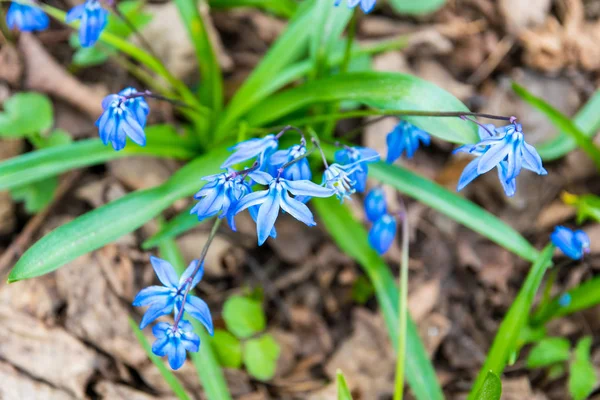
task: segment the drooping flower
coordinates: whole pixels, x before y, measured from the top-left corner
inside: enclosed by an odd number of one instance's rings
[[[275,135],[270,134],[262,138],[255,138],[239,143],[231,148],[229,149],[235,152],[229,156],[221,166],[221,168],[227,168],[244,161],[257,157],[260,166],[262,167],[265,160],[278,148],[278,141]]]
[[[6,19],[7,26],[11,29],[18,29],[23,32],[38,31],[45,30],[49,25],[49,18],[44,11],[37,7],[32,6],[15,2],[13,2],[10,6],[7,12]]]
[[[281,178],[275,178],[265,172],[258,171],[248,174],[252,179],[258,183],[269,187],[268,189],[251,193],[243,197],[238,203],[236,210],[236,214],[249,207],[260,205],[256,219],[258,242],[261,246],[270,234],[281,209],[282,209],[293,217],[309,226],[316,225],[312,214],[306,205],[291,197],[290,193],[296,196],[327,197],[334,195],[333,190],[318,185],[310,181],[306,180],[292,181]]]
[[[145,118],[141,118],[144,113],[144,105],[145,101],[141,101],[130,103],[130,100],[120,94],[111,94],[102,100],[102,105],[104,112],[96,122],[96,126],[99,128],[99,135],[105,146],[110,142],[114,150],[118,151],[124,148],[126,144],[126,138],[128,137],[137,144],[141,146],[146,146],[146,138],[144,130],[144,126],[140,122],[145,122]],[[133,110],[130,106],[134,106]]]
[[[228,173],[227,172],[204,177],[201,179],[208,182],[194,195],[194,199],[200,201],[190,210],[190,214],[196,214],[199,220],[202,220],[211,217],[220,213],[219,218],[227,217],[233,230],[235,230],[235,225],[232,218],[235,206],[242,197],[250,192],[249,185],[240,178],[236,173]]]
[[[66,22],[70,23],[80,19],[79,34],[79,39],[81,46],[85,48],[94,46],[108,22],[108,11],[103,8],[99,0],[85,0],[87,1],[83,4],[76,6],[69,11],[66,17]]]
[[[493,124],[486,124],[479,127],[480,142],[473,145],[467,145],[457,148],[455,152],[465,152],[478,156],[472,162],[467,165],[460,178],[457,190],[461,190],[478,176],[496,167],[505,192],[507,196],[513,196],[516,189],[516,178],[520,173],[522,168],[528,169],[540,175],[546,175],[547,171],[543,168],[541,159],[534,147],[525,142],[521,124],[514,123],[497,129]]]
[[[153,327],[152,331],[157,340],[153,343],[152,352],[161,357],[167,356],[172,369],[177,370],[183,365],[186,359],[186,351],[195,352],[199,351],[200,339],[193,331],[192,324],[184,320],[180,320],[176,326],[165,322],[159,322]]]
[[[388,214],[384,214],[374,223],[369,232],[368,237],[369,242],[372,248],[376,250],[380,254],[384,254],[390,247],[394,240],[397,229],[397,224],[395,218]]]
[[[563,226],[556,226],[550,237],[553,244],[557,246],[565,255],[572,259],[577,260],[581,259],[585,253],[589,253],[590,249],[590,240],[588,235],[582,230],[573,231]]]
[[[352,175],[358,167],[355,165],[350,164],[346,165],[341,165],[334,163],[325,169],[323,176],[323,185],[331,189],[341,202],[343,202],[345,198],[349,198],[356,190],[354,186],[356,182],[351,177]]]
[[[139,124],[144,128],[146,125],[148,114],[149,116],[150,109],[148,104],[143,96],[135,96],[138,92],[134,87],[128,87],[119,92],[119,95],[127,98],[124,103],[128,108],[135,116]]]
[[[374,7],[376,3],[376,0],[347,0],[347,3],[349,8],[353,8],[357,6],[358,5],[360,5],[360,7],[364,13],[369,13]],[[337,6],[341,3],[342,0],[335,0],[334,5]]]
[[[303,145],[295,145],[285,150],[278,150],[271,155],[269,161],[270,174],[276,176],[279,168],[288,163],[305,155],[307,151],[306,147]],[[280,176],[287,180],[308,180],[312,179],[312,174],[310,168],[309,163],[307,158],[302,158],[285,168]]]
[[[368,163],[379,161],[380,158],[378,153],[374,150],[369,148],[361,147],[355,146],[357,147],[347,147],[341,150],[336,151],[334,157],[336,162],[346,165],[352,164],[356,166],[352,173],[350,173],[349,177],[354,183],[354,188],[359,192],[364,192],[368,173]]]
[[[387,207],[386,203],[385,194],[381,187],[376,187],[369,192],[365,198],[364,204],[365,210],[366,215],[369,221],[375,222],[384,215],[387,211]]]
[[[169,262],[156,257],[150,257],[151,263],[156,274],[163,286],[152,286],[142,289],[137,295],[133,302],[133,306],[149,306],[140,323],[140,329],[144,328],[158,317],[174,312],[176,315],[183,306],[184,311],[203,324],[209,333],[213,335],[213,323],[209,308],[203,300],[191,294],[184,295],[187,288],[196,286],[203,276],[204,269],[202,264],[193,278],[191,275],[198,265],[199,260],[193,260],[179,279],[173,267]]]
[[[430,135],[416,126],[405,121],[400,121],[391,132],[387,135],[386,140],[388,148],[388,152],[386,162],[391,164],[397,160],[405,152],[408,159],[413,157],[421,142],[422,143],[427,146],[430,144]]]

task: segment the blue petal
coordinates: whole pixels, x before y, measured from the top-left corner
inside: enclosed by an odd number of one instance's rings
[[[249,174],[249,177],[255,181],[256,182],[262,185],[269,185],[269,184],[274,178],[269,174],[263,171],[254,171]]]
[[[159,317],[165,315],[169,314],[173,311],[174,303],[172,297],[166,304],[156,303],[152,304],[148,309],[144,315],[140,324],[140,329],[144,329],[146,326]]]
[[[372,222],[376,221],[387,212],[387,208],[385,196],[384,191],[380,188],[375,188],[370,191],[365,198],[365,203],[364,201],[366,215],[368,219]]]
[[[583,254],[581,249],[575,248],[573,244],[573,239],[574,233],[569,229],[561,226],[557,226],[551,235],[551,241],[566,255],[571,258],[576,260],[581,258]]]
[[[167,336],[167,330],[171,328],[171,324],[170,324],[166,322],[159,322],[152,328],[152,332],[154,336],[158,339],[161,339]]]
[[[154,270],[157,276],[163,285],[170,288],[178,288],[178,278],[176,273],[172,265],[168,261],[161,259],[157,257],[151,256],[150,260]]]
[[[367,14],[371,12],[375,6],[376,0],[362,0],[361,2],[361,6],[360,6],[364,13]]]
[[[276,220],[279,214],[281,196],[279,192],[283,189],[271,189],[260,207],[256,223],[257,227],[258,244],[262,245],[269,236]]]
[[[466,166],[461,175],[457,187],[457,191],[460,191],[480,175],[477,171],[477,168],[479,163],[479,159],[477,158],[473,160]]]
[[[259,208],[261,207],[254,205],[256,206],[249,207],[248,210],[251,217],[255,223],[256,223],[258,216]],[[275,227],[273,227],[271,231],[269,236],[274,239],[277,237],[277,233]]]
[[[184,310],[191,316],[201,322],[207,330],[210,335],[214,335],[214,330],[213,323],[210,311],[207,305],[203,300],[198,297],[192,295],[188,295],[184,306]]]
[[[280,203],[281,208],[288,213],[297,220],[302,222],[309,226],[313,226],[316,225],[314,218],[312,214],[306,205],[290,197],[286,191]]]
[[[85,4],[81,4],[72,8],[67,14],[65,19],[66,23],[71,23],[81,18],[85,10]]]
[[[329,197],[335,194],[335,191],[329,188],[318,185],[311,181],[306,180],[292,181],[282,180],[281,184],[284,188],[296,196],[326,197]]]
[[[268,195],[269,191],[264,189],[263,191],[259,191],[251,193],[243,197],[238,203],[236,207],[235,214],[240,212],[247,208],[263,203],[266,199]]]
[[[166,335],[165,335],[160,338],[159,338],[153,343],[152,348],[152,352],[156,355],[160,357],[162,357],[166,355],[171,345],[170,340]]]
[[[185,362],[186,358],[186,352],[184,347],[180,340],[172,340],[172,345],[167,347],[167,354],[170,366],[174,370],[181,368]]]
[[[503,140],[503,143],[493,146],[484,153],[479,159],[478,168],[477,172],[480,174],[486,173],[495,167],[511,152],[512,148],[511,144]]]
[[[386,214],[377,220],[369,232],[368,238],[371,246],[373,248],[380,254],[387,252],[394,240],[397,228],[396,220],[390,215]]]
[[[197,260],[193,260],[186,269],[182,275],[179,282],[180,289],[185,282],[191,275],[194,271],[198,265],[199,261]],[[191,283],[191,288],[195,287],[202,278],[204,273],[204,262],[203,262],[193,279]]]
[[[182,334],[181,338],[181,342],[185,349],[190,352],[196,352],[199,350],[200,344],[200,339],[197,334],[191,333],[187,333],[187,332]]]
[[[141,290],[136,296],[133,302],[133,306],[146,306],[152,303],[167,303],[172,292],[172,289],[162,286],[151,286]]]
[[[532,171],[540,175],[546,175],[547,171],[543,167],[541,158],[535,148],[527,143],[523,142],[522,152],[523,160],[523,167]]]

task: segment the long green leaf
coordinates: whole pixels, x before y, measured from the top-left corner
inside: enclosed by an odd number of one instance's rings
[[[207,27],[203,17],[199,12],[198,7],[206,7],[208,13],[208,6],[205,0],[174,0],[181,17],[188,31],[190,39],[194,45],[196,52],[196,57],[199,65],[202,82],[200,88],[200,97],[204,104],[217,112],[221,110],[223,103],[223,78],[215,51],[213,47]]]
[[[487,376],[490,371],[500,377],[508,362],[510,355],[514,352],[521,331],[527,322],[530,311],[536,294],[545,273],[548,268],[552,264],[551,260],[555,247],[550,243],[542,252],[531,268],[524,283],[506,315],[503,320],[493,342],[484,364],[480,371],[467,400],[475,400]]]
[[[198,221],[196,215],[190,215],[191,206],[161,226],[158,232],[148,239],[142,244],[142,248],[145,250],[151,249],[159,244],[164,240],[174,238],[196,227],[207,220]]]
[[[419,176],[404,168],[380,162],[369,167],[370,176],[397,189],[401,192],[427,205],[486,237],[523,258],[533,262],[538,258],[539,252],[524,238],[519,233],[490,213],[468,200],[427,179]]]
[[[500,400],[502,391],[501,382],[500,378],[495,374],[493,372],[489,371],[481,388],[475,398],[477,400]]]
[[[70,170],[103,163],[109,160],[135,155],[144,156],[155,156],[185,160],[193,158],[197,153],[197,146],[192,142],[179,137],[170,126],[159,125],[146,128],[148,143],[144,148],[131,143],[123,150],[118,152],[113,150],[111,146],[104,146],[99,139],[89,139],[30,152],[7,160],[0,163],[0,190],[4,190],[45,179]]]
[[[588,137],[593,137],[600,129],[600,89],[594,93],[594,94],[584,106],[578,111],[573,119],[573,123]],[[536,146],[536,148],[542,159],[550,161],[560,158],[577,147],[577,144],[573,138],[564,132],[562,132],[554,138],[548,141]]]
[[[398,12],[403,14],[416,15],[421,15],[430,13],[435,11],[444,6],[445,0],[421,0],[417,1],[413,0],[390,0],[390,5],[391,3],[393,9]]]
[[[378,302],[384,316],[392,344],[397,348],[398,342],[398,289],[394,282],[394,278],[389,268],[382,259],[368,244],[367,233],[361,224],[355,220],[348,208],[340,204],[335,198],[321,199],[316,198],[311,201],[325,227],[342,250],[358,262],[362,267],[374,286]],[[409,317],[407,328],[407,346],[406,363],[408,367],[406,371],[408,382],[415,396],[420,400],[443,399],[442,391],[436,379],[435,371],[427,355],[414,322]]]
[[[272,12],[283,17],[291,17],[297,9],[298,5],[294,0],[209,0],[211,7],[216,8],[250,7],[258,7]]]
[[[190,400],[182,384],[169,368],[164,363],[162,359],[154,354],[151,349],[151,346],[146,338],[133,319],[129,318],[129,323],[137,339],[152,362],[157,368],[165,381],[179,400]]]
[[[314,68],[315,76],[320,77],[323,73],[328,64],[328,60],[335,44],[340,40],[340,37],[352,15],[353,10],[346,7],[333,7],[327,2],[318,2],[315,11],[315,28],[312,32],[309,49],[312,63]]]
[[[12,282],[42,275],[52,271],[86,253],[97,249],[140,227],[179,199],[194,194],[202,185],[201,177],[219,172],[219,166],[226,155],[225,149],[215,149],[215,150],[191,162],[177,172],[165,183],[154,188],[133,192],[115,201],[89,212],[55,229],[37,242],[24,253],[10,273],[8,280]]]
[[[352,396],[350,391],[348,387],[344,376],[341,370],[338,369],[336,373],[337,389],[337,399],[340,400],[352,400]]]
[[[571,137],[575,142],[594,162],[600,171],[600,150],[587,135],[584,134],[569,118],[565,116],[544,100],[535,96],[520,85],[513,83],[513,90],[524,100],[546,115],[551,122],[560,130]]]
[[[385,72],[364,72],[344,74],[309,82],[270,97],[259,104],[246,115],[245,120],[252,126],[258,127],[277,120],[291,113],[310,105],[350,100],[360,102],[382,110],[443,111],[467,112],[468,110],[461,102],[449,93],[433,84],[411,75]],[[476,132],[476,125],[462,120],[456,117],[449,118],[431,117],[404,117],[431,134],[449,141],[459,143],[476,143],[478,139]]]

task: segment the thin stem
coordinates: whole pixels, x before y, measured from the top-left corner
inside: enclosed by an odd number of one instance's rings
[[[278,140],[287,132],[291,130],[294,130],[299,133],[301,137],[303,142],[305,142],[304,133],[302,130],[296,127],[291,124],[289,124],[284,127],[281,130],[275,137],[276,140]]]
[[[408,276],[409,272],[408,268],[409,260],[409,228],[407,210],[403,202],[401,204],[403,209],[402,222],[402,251],[400,275],[399,290],[399,325],[398,348],[398,353],[396,370],[395,385],[394,400],[402,400],[404,391],[405,360],[406,350],[406,343],[408,295]]]
[[[160,58],[155,52],[150,44],[138,30],[128,17],[118,9],[118,8],[115,2],[111,6],[112,11],[124,22],[134,35],[146,49],[155,59],[160,60]]]
[[[310,139],[313,144],[319,151],[321,155],[323,163],[326,169],[330,167],[329,166],[325,155],[324,152],[321,147],[318,139],[314,136]]]

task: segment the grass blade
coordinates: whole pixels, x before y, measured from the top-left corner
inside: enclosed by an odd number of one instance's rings
[[[338,369],[336,373],[337,389],[337,399],[340,400],[352,400],[352,396],[350,391],[348,387],[344,376],[341,370]]]
[[[192,207],[190,207],[185,210],[161,226],[158,232],[148,239],[142,244],[142,248],[146,250],[150,249],[158,245],[166,239],[174,238],[196,227],[207,220],[198,221],[197,216],[189,214]]]
[[[490,371],[489,371],[481,388],[474,399],[479,400],[500,400],[502,392],[501,381],[497,375]]]
[[[294,0],[209,0],[210,6],[213,8],[222,8],[245,7],[255,7],[270,11],[277,15],[284,17],[289,18],[294,14],[297,9],[298,5]]]

